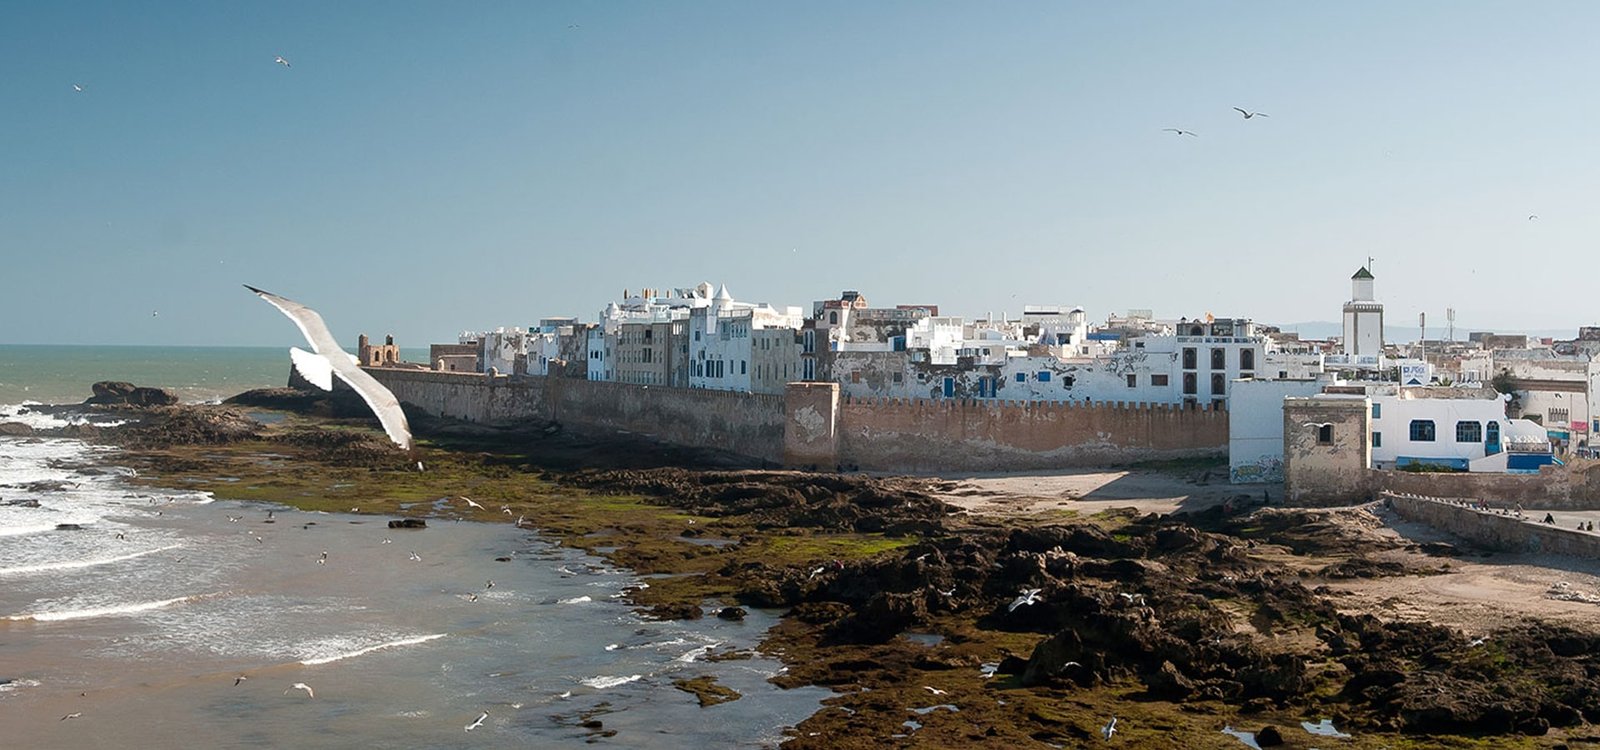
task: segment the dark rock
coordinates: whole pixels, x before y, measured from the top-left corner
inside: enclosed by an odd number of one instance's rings
[[[39,501],[31,498],[20,498],[22,499],[4,500],[0,500],[0,505],[15,507],[34,508],[40,507]]]
[[[411,529],[426,528],[427,524],[424,519],[416,518],[407,518],[388,521],[387,528],[396,529]]]
[[[32,427],[26,424],[18,422],[0,422],[0,436],[19,437],[24,437],[33,435],[34,431]]]
[[[795,606],[790,614],[802,622],[815,625],[832,623],[847,617],[852,613],[849,606],[839,602],[828,602],[805,602]]]
[[[84,404],[107,405],[125,405],[145,407],[154,406],[169,406],[177,404],[179,400],[177,396],[169,390],[163,388],[135,386],[130,383],[118,381],[102,381],[92,384],[94,395],[85,401]]]
[[[734,621],[742,621],[748,613],[745,609],[735,606],[729,606],[721,609],[716,616],[720,619]]]
[[[589,719],[582,722],[580,726],[587,729],[599,729],[603,728],[603,722],[598,719]]]
[[[1272,725],[1266,725],[1255,733],[1257,744],[1264,748],[1280,746],[1284,744],[1284,740],[1279,729]]]
[[[1021,675],[1027,669],[1028,661],[1015,655],[1007,655],[1001,659],[998,665],[997,673],[1002,674]]]
[[[56,531],[78,531],[83,530],[84,526],[74,523],[62,523],[56,525]]]
[[[1180,671],[1169,661],[1163,661],[1156,672],[1145,678],[1145,683],[1152,698],[1177,702],[1189,697],[1195,690],[1194,683]]]
[[[649,616],[661,620],[689,620],[700,619],[703,615],[700,605],[684,602],[668,602],[651,607],[647,612]]]

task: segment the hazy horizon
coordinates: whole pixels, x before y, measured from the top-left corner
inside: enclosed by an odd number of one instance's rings
[[[1140,307],[1165,317],[1247,317],[1263,322],[1337,320],[1353,272],[1370,257],[1390,322],[1458,311],[1457,330],[1573,330],[1598,321],[1580,290],[1555,289],[1545,278],[1584,278],[1600,218],[1587,208],[1600,149],[1590,132],[1597,106],[1584,96],[1600,53],[1588,38],[1600,8],[1589,3],[1042,3],[568,4],[388,2],[140,5],[99,1],[0,8],[9,75],[0,80],[0,254],[11,283],[0,299],[0,343],[293,346],[299,332],[239,285],[254,284],[319,309],[340,342],[392,333],[407,348],[454,340],[459,330],[532,325],[545,316],[591,319],[624,289],[726,284],[738,299],[804,306],[855,288],[875,304],[934,303],[950,315],[1019,314],[1024,303],[1082,305],[1093,320]]]

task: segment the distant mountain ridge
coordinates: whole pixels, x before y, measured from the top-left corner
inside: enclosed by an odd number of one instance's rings
[[[1311,321],[1285,324],[1269,323],[1286,332],[1298,332],[1302,339],[1324,339],[1337,338],[1343,335],[1342,323],[1326,321]],[[1456,325],[1455,340],[1466,341],[1470,331],[1487,330],[1503,334],[1525,334],[1532,338],[1573,339],[1577,334],[1578,325],[1565,329],[1488,329]],[[1394,343],[1405,343],[1415,341],[1421,333],[1416,326],[1401,326],[1385,325],[1384,330],[1384,341]],[[1447,329],[1445,325],[1434,326],[1431,320],[1426,333],[1429,340],[1445,339]]]

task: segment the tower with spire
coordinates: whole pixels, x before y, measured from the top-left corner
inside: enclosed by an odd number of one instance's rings
[[[1354,357],[1380,357],[1383,352],[1383,304],[1375,300],[1374,289],[1375,278],[1367,266],[1362,266],[1352,277],[1352,298],[1343,305],[1343,354]]]

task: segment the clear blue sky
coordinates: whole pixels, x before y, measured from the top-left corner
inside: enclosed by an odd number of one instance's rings
[[[1600,90],[1600,3],[1438,2],[868,2],[280,2],[38,2],[0,4],[0,343],[297,344],[294,327],[238,285],[248,282],[319,308],[341,339],[394,332],[404,346],[451,339],[459,329],[528,324],[548,315],[593,316],[622,290],[725,282],[739,299],[801,305],[857,288],[876,304],[936,302],[951,314],[1018,313],[1023,303],[1081,304],[1096,318],[1132,307],[1167,315],[1238,315],[1272,323],[1336,319],[1352,273],[1370,254],[1392,325],[1457,307],[1462,327],[1567,328],[1596,322]],[[1271,115],[1245,121],[1234,105]]]

